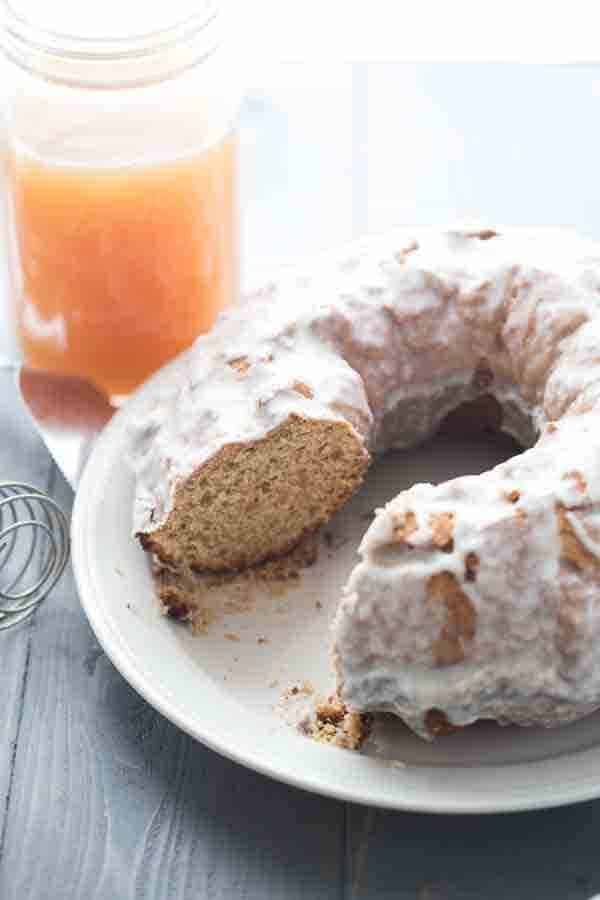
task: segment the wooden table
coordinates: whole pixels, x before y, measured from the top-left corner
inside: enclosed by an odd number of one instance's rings
[[[0,635],[0,899],[7,900],[143,900],[307,898],[388,898],[394,900],[586,900],[600,889],[600,802],[546,812],[497,817],[438,817],[382,812],[321,798],[281,785],[225,760],[187,737],[150,708],[123,680],[100,649],[82,613],[69,569],[50,599],[26,625]],[[600,131],[591,115],[600,100],[594,69],[521,69],[517,67],[354,66],[347,64],[324,70],[291,64],[251,92],[242,114],[245,175],[244,233],[248,259],[282,258],[397,221],[430,222],[471,214],[512,222],[571,222],[600,237],[600,209],[592,176],[599,156]],[[0,478],[26,480],[49,490],[68,512],[73,497],[20,408],[10,374],[0,370]],[[0,350],[11,347],[4,328]],[[537,109],[537,125],[530,122],[531,108]]]

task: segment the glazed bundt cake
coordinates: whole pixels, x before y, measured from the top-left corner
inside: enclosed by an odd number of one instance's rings
[[[319,261],[309,274],[290,269],[260,293],[222,316],[212,331],[173,364],[165,385],[134,429],[131,454],[136,477],[134,529],[143,546],[167,563],[183,562],[199,570],[237,569],[285,552],[328,519],[356,491],[372,456],[392,447],[407,447],[432,434],[451,410],[482,395],[492,395],[502,408],[502,427],[529,450],[489,472],[437,485],[417,485],[392,500],[369,527],[332,627],[339,697],[353,711],[392,710],[424,737],[486,716],[505,722],[552,725],[586,715],[600,704],[600,511],[600,247],[565,230],[512,231],[423,229],[367,239]]]

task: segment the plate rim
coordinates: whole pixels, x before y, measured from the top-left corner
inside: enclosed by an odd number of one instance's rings
[[[343,801],[392,810],[449,815],[458,814],[490,814],[527,811],[558,807],[600,798],[600,745],[583,750],[535,761],[485,767],[491,781],[498,772],[532,771],[531,785],[528,790],[508,792],[500,783],[494,795],[461,797],[457,794],[444,794],[438,799],[425,792],[420,800],[403,795],[401,789],[391,791],[388,797],[370,787],[369,767],[374,761],[367,757],[306,741],[303,762],[316,753],[333,754],[345,753],[349,758],[346,767],[330,765],[324,774],[320,767],[297,767],[298,752],[289,754],[290,762],[282,762],[277,753],[258,753],[232,746],[228,736],[209,726],[201,727],[182,710],[168,688],[161,684],[135,656],[110,620],[102,592],[93,575],[94,541],[90,532],[89,523],[94,507],[94,478],[111,457],[110,450],[118,447],[125,438],[127,423],[150,392],[157,389],[173,364],[171,363],[138,389],[116,413],[97,439],[86,465],[76,493],[71,523],[72,567],[81,605],[101,647],[122,676],[153,708],[187,734],[212,750],[238,764],[291,786]],[[589,756],[598,763],[598,777],[592,780],[580,778],[561,783],[560,776],[567,766],[572,777],[582,756]],[[560,784],[547,796],[541,788],[536,794],[533,773],[556,768],[554,784]],[[342,768],[347,772],[362,765],[366,773],[350,786],[331,776],[336,769]],[[427,773],[459,772],[458,768],[447,766],[423,766],[420,771]],[[290,728],[289,735],[279,735],[280,739],[299,740]]]

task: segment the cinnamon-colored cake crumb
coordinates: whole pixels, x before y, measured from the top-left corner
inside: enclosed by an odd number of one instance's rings
[[[312,696],[314,693],[314,687],[309,681],[305,681],[298,685],[294,685],[286,690],[283,695],[283,701],[287,700],[300,694],[307,696]]]
[[[191,623],[192,633],[198,635],[207,633],[209,628],[215,622],[215,616],[213,611],[208,609],[200,609],[195,610],[191,618]]]
[[[315,706],[314,717],[304,724],[303,728],[308,735],[318,742],[331,744],[345,749],[358,750],[369,735],[372,727],[372,716],[349,711],[337,697],[333,696]]]
[[[227,444],[176,486],[171,512],[158,528],[136,532],[142,546],[168,565],[186,564],[197,571],[228,572],[243,569],[292,550],[304,535],[316,531],[350,498],[361,484],[370,458],[364,442],[349,420],[319,420],[293,414],[259,440]],[[244,383],[251,367],[245,356],[230,362],[239,377],[239,384]],[[291,387],[294,394],[306,402],[312,398],[312,388],[296,379]],[[273,397],[268,393],[257,396],[256,403],[267,408]]]
[[[241,572],[219,573],[199,573],[184,565],[166,565],[154,559],[153,573],[160,602],[165,613],[176,620],[190,622],[194,632],[200,634],[206,632],[210,624],[219,620],[223,614],[236,614],[252,609],[258,594],[267,593],[276,598],[284,594],[299,581],[302,571],[317,561],[319,544],[318,535],[310,534],[297,547],[285,556],[256,565]]]

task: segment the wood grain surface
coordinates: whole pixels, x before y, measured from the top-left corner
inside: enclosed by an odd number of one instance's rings
[[[150,708],[124,681],[101,651],[80,608],[69,568],[50,598],[27,624],[0,635],[0,900],[263,900],[267,898],[432,900],[586,900],[600,890],[600,802],[540,813],[495,817],[437,817],[383,812],[324,799],[281,785],[223,759],[190,739]],[[289,65],[274,94],[258,87],[245,107],[243,123],[246,152],[245,241],[253,259],[283,258],[299,247],[308,252],[335,240],[389,224],[391,204],[401,205],[403,191],[414,191],[400,215],[419,217],[418,195],[409,180],[401,181],[402,143],[399,132],[409,121],[413,143],[419,109],[414,86],[426,82],[430,106],[438,96],[446,98],[423,129],[443,147],[458,95],[467,91],[464,73],[456,73],[455,97],[448,75],[431,68],[341,66],[329,73],[326,90],[321,90],[324,73]],[[68,512],[73,498],[20,407],[10,373],[0,370],[0,479],[22,479],[47,488]],[[569,213],[584,230],[599,232],[597,206],[585,221],[583,201],[576,200]],[[574,95],[594,96],[589,74],[583,70],[570,82]],[[536,74],[523,88],[531,100],[543,87]],[[436,214],[448,216],[455,202],[447,186],[445,209],[435,207]],[[488,72],[488,90],[500,77],[517,79],[516,73]],[[412,90],[413,118],[399,115],[410,107],[406,94]],[[587,132],[596,159],[598,135]],[[415,179],[417,154],[414,148],[409,153]],[[474,179],[487,176],[475,166]],[[529,207],[513,218],[527,218]]]

